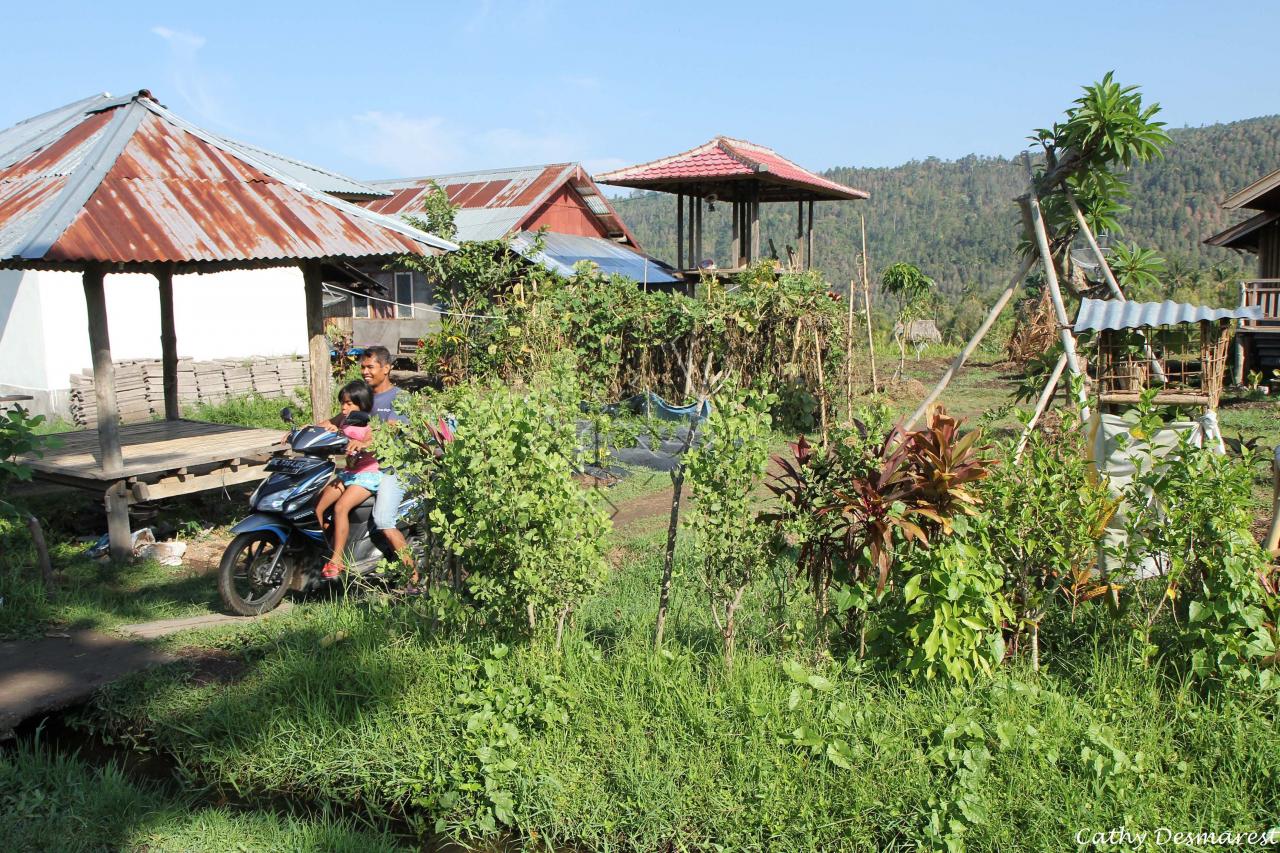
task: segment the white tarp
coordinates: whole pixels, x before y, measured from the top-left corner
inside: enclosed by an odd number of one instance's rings
[[[1191,445],[1198,447],[1207,446],[1217,453],[1226,453],[1214,411],[1208,411],[1198,420],[1169,422],[1153,435],[1138,439],[1129,434],[1135,422],[1133,415],[1114,415],[1095,412],[1090,421],[1089,443],[1091,458],[1099,475],[1107,484],[1109,495],[1114,499],[1122,499],[1140,466],[1146,471],[1178,447],[1183,435],[1188,435]],[[1125,521],[1129,508],[1123,501],[1107,523],[1099,549],[1098,566],[1103,576],[1123,581],[1123,569],[1110,554],[1125,546]],[[1159,571],[1153,560],[1149,559],[1138,569],[1137,578],[1153,577]],[[1143,492],[1148,505],[1158,499],[1147,489]]]

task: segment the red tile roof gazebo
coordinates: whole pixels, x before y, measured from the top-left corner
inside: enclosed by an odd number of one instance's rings
[[[737,268],[760,257],[759,206],[761,202],[797,202],[797,239],[804,248],[805,267],[811,265],[813,252],[813,203],[820,200],[855,200],[869,198],[869,193],[828,180],[800,166],[767,147],[719,135],[703,145],[668,157],[595,176],[599,183],[677,194],[677,268],[685,268],[686,249],[691,268],[698,268],[702,252],[702,203],[727,202],[733,205],[731,267]],[[804,222],[806,202],[808,206],[807,229]]]

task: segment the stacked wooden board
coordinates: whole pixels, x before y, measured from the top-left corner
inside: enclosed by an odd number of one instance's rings
[[[291,397],[295,389],[307,385],[307,361],[301,357],[250,358],[203,361],[180,358],[178,364],[178,395],[180,408],[197,403],[218,404],[229,398],[254,394],[265,397]],[[163,368],[159,359],[114,362],[117,403],[122,423],[132,423],[164,416]],[[80,374],[71,376],[70,408],[73,420],[80,426],[91,427],[97,424],[97,406],[92,371],[87,369]]]

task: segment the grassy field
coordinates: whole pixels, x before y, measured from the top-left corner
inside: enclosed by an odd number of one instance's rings
[[[57,825],[75,825],[60,849],[407,849],[448,839],[511,849],[670,850],[876,850],[938,848],[959,841],[971,850],[1049,850],[1075,848],[1075,836],[1119,827],[1262,831],[1276,827],[1280,808],[1280,752],[1273,748],[1278,715],[1274,697],[1247,699],[1197,690],[1158,663],[1142,665],[1127,627],[1089,606],[1044,626],[1046,666],[1038,674],[1019,663],[971,689],[921,683],[819,650],[803,623],[807,612],[778,572],[761,579],[750,591],[735,667],[726,673],[704,598],[693,579],[697,544],[682,539],[666,648],[655,655],[651,642],[666,518],[614,532],[607,585],[576,613],[560,651],[550,641],[438,628],[432,602],[395,603],[379,595],[317,599],[262,623],[183,636],[170,644],[201,652],[106,690],[75,721],[88,733],[171,756],[182,772],[178,784],[161,786],[27,741],[0,754],[0,835],[15,849],[41,849]],[[55,600],[18,608],[13,577],[31,578],[20,529],[3,532],[1,633],[29,633],[53,624],[103,626],[216,609],[213,578],[150,565],[111,569],[87,562],[73,536],[95,511],[91,506],[49,526],[63,580]],[[960,375],[943,398],[950,411],[1007,436],[1017,428],[1008,371],[979,361]],[[156,520],[216,546],[243,505],[218,498],[174,506]],[[1263,448],[1280,442],[1278,404],[1258,398],[1223,406],[1223,431],[1259,437]],[[637,469],[604,494],[623,505],[670,493],[669,475]],[[206,415],[263,425],[276,416],[277,402],[263,400]],[[915,407],[921,390],[907,381],[862,404],[882,403],[899,415]],[[948,362],[947,352],[907,363],[907,377],[930,386]],[[1270,474],[1259,465],[1254,491],[1260,522],[1270,516]],[[269,811],[218,804],[223,794],[236,802],[270,802]],[[793,629],[777,630],[779,612]]]

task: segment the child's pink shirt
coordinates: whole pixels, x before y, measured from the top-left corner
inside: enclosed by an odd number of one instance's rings
[[[361,450],[353,453],[348,452],[346,470],[350,473],[358,474],[376,472],[380,469],[377,460],[368,450]],[[342,427],[342,432],[349,440],[363,442],[369,441],[372,435],[371,427],[350,425]]]

